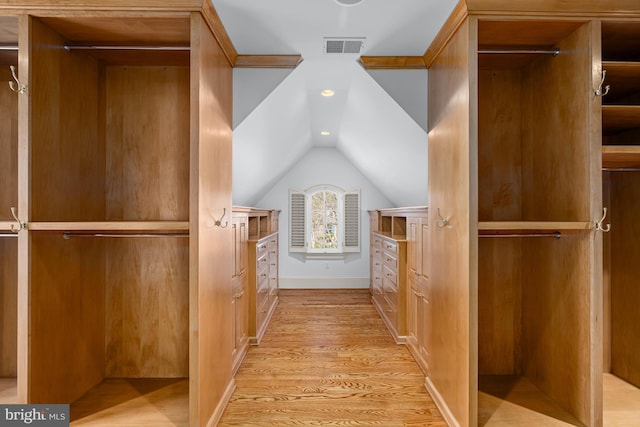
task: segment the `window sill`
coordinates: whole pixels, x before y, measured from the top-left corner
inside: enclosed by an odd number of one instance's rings
[[[343,253],[304,253],[304,259],[307,260],[344,260],[345,258],[345,254]]]

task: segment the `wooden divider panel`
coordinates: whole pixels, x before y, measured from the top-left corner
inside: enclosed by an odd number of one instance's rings
[[[6,70],[0,71],[0,191],[0,221],[13,220],[10,208],[18,206],[18,108],[18,94],[10,90],[8,85],[10,73]]]
[[[233,389],[232,369],[233,332],[229,326],[232,315],[232,248],[231,225],[224,228],[215,226],[214,220],[225,214],[222,225],[231,224],[232,206],[231,200],[232,110],[232,69],[225,56],[200,14],[193,13],[192,18],[191,83],[191,172],[190,195],[190,396],[190,423],[195,426],[203,426],[210,422],[214,425],[221,415]]]
[[[104,164],[105,160],[104,140],[99,134],[99,97],[100,79],[99,65],[95,60],[79,52],[68,52],[63,48],[64,40],[35,18],[31,18],[29,62],[30,70],[29,93],[31,100],[31,114],[29,118],[31,137],[31,221],[81,221],[104,220],[105,190]]]
[[[17,239],[13,238],[0,238],[0,377],[16,377],[17,373],[17,264]]]
[[[475,109],[469,110],[469,97],[476,87],[476,64],[469,52],[471,46],[475,45],[476,21],[471,19],[462,25],[430,68],[429,75],[429,159],[438,159],[429,164],[429,188],[430,202],[429,215],[432,262],[431,268],[432,324],[438,326],[431,329],[430,392],[448,420],[466,427],[475,422],[477,407],[477,333],[476,329],[477,307],[476,291],[477,287],[476,263],[477,255],[477,203],[472,198],[472,177],[476,174],[474,153],[476,140],[469,140],[476,132]],[[451,225],[442,228],[442,218],[449,218]]]
[[[103,379],[105,361],[104,350],[105,312],[104,308],[105,284],[104,239],[79,239],[65,240],[60,233],[31,233],[31,247],[30,354],[29,399],[30,403],[70,403],[77,399]]]

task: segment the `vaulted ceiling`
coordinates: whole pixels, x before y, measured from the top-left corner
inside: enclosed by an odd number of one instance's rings
[[[456,4],[455,0],[275,0],[211,0],[238,52],[243,55],[302,55],[302,62],[294,69],[235,68],[234,73],[234,204],[251,205],[312,147],[335,147],[397,206],[414,204],[414,200],[426,201],[427,105],[427,70],[390,70],[368,71],[358,62],[359,56],[422,56]],[[325,53],[324,38],[365,39],[360,53]],[[325,98],[319,93],[325,89],[334,90],[335,96]],[[345,7],[338,2],[357,3]]]

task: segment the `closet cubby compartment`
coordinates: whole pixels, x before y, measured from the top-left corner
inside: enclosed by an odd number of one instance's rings
[[[511,228],[545,228],[544,223],[550,223],[547,228],[551,231],[574,222],[586,222],[589,218],[590,172],[585,163],[592,150],[589,140],[589,129],[586,125],[591,106],[589,97],[584,95],[584,87],[590,87],[591,53],[585,48],[590,34],[588,26],[576,21],[501,21],[479,20],[478,25],[478,219],[489,230],[492,222],[512,223]],[[501,228],[509,228],[509,224],[503,224]],[[584,229],[585,223],[576,227]]]
[[[514,403],[512,416],[518,414],[518,405],[526,394],[526,406],[533,409],[529,422],[551,418],[577,425],[581,424],[575,415],[581,409],[575,403],[589,401],[586,373],[590,372],[592,362],[590,353],[583,343],[588,342],[590,334],[590,314],[587,310],[591,279],[589,269],[579,261],[588,257],[591,236],[583,234],[571,234],[556,238],[491,238],[479,240],[478,293],[478,425],[485,425],[495,410],[497,417],[508,416],[509,410],[505,404],[502,411],[495,409],[495,397]]]
[[[9,87],[10,82],[15,82],[9,67],[14,67],[16,74],[18,67],[18,20],[16,16],[0,16],[0,44],[6,48],[0,51],[0,404],[19,403],[17,385],[19,360],[18,343],[18,237],[12,230],[17,224],[11,212],[11,207],[18,207],[18,109],[19,95]]]

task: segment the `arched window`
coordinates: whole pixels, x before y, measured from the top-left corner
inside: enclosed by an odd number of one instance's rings
[[[323,185],[310,188],[304,191],[290,190],[290,232],[289,247],[291,252],[304,252],[312,254],[332,254],[348,252],[359,252],[360,238],[359,222],[360,218],[360,195],[359,190],[346,192],[338,187],[327,185]]]

